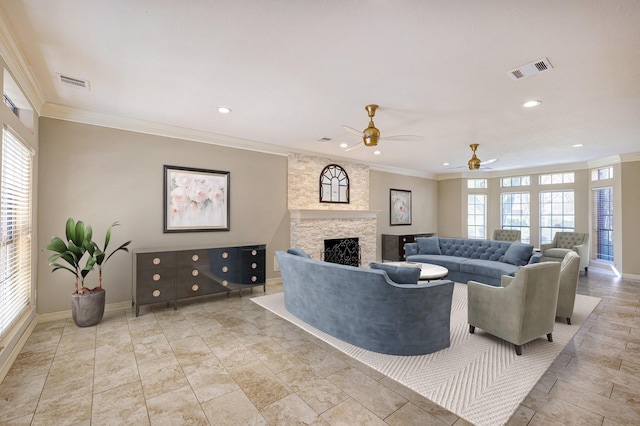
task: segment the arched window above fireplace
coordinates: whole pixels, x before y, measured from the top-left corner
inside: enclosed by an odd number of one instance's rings
[[[323,169],[320,178],[319,198],[321,203],[349,203],[349,179],[345,170],[340,166],[336,164],[330,164]]]

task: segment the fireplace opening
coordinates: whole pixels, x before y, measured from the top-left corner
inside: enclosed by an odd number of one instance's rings
[[[352,266],[360,266],[361,260],[360,253],[359,238],[342,238],[340,239],[324,239],[324,245],[323,260],[327,262]]]

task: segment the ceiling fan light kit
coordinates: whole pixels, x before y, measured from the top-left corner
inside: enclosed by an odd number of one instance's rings
[[[472,157],[468,162],[469,171],[470,170],[476,170],[480,169],[481,164],[481,160],[476,156],[476,149],[478,148],[479,144],[470,144],[470,148],[471,148],[473,153]]]

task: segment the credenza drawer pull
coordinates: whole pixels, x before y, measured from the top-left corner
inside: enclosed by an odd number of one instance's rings
[[[227,286],[228,285],[228,281],[227,280],[223,280],[222,283],[223,286]]]
[[[251,279],[252,282],[256,282],[257,281],[257,277],[256,276],[252,276]]]
[[[191,290],[195,292],[198,291],[199,287],[197,284],[193,284],[195,285],[192,285]]]
[[[155,281],[159,281],[161,278],[160,274],[154,274],[152,278]]]
[[[251,264],[251,268],[254,269],[258,268],[257,267],[257,262],[256,264],[255,262]]]
[[[223,252],[222,254],[222,258],[224,259],[228,258],[229,254],[227,252]]]
[[[157,257],[155,257],[154,259],[153,257],[152,263],[155,265],[159,265],[161,263],[161,259]]]
[[[152,292],[153,297],[159,297],[161,293],[159,289],[158,291],[157,289]]]
[[[196,254],[195,253],[192,257],[192,262],[193,260],[195,262],[199,260],[199,256]]]
[[[225,273],[228,271],[228,267],[227,266],[223,266],[222,268],[222,272],[226,272]]]
[[[192,276],[194,276],[194,277],[199,275],[199,271],[197,269],[193,269],[195,270],[192,270]]]
[[[252,250],[251,253],[254,257],[257,253],[257,251],[256,250]]]

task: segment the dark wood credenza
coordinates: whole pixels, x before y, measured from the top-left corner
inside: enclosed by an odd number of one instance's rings
[[[172,250],[137,250],[133,252],[133,263],[134,301],[136,308],[136,316],[138,316],[140,306],[162,302],[172,303],[177,310],[177,300],[217,293],[238,290],[241,296],[241,290],[261,285],[266,292],[265,256],[266,244],[251,244],[238,246]]]
[[[382,234],[382,260],[393,261],[404,261],[405,257],[404,244],[415,242],[417,237],[427,237],[434,236],[436,233],[419,233],[415,234],[395,235],[386,234]]]

